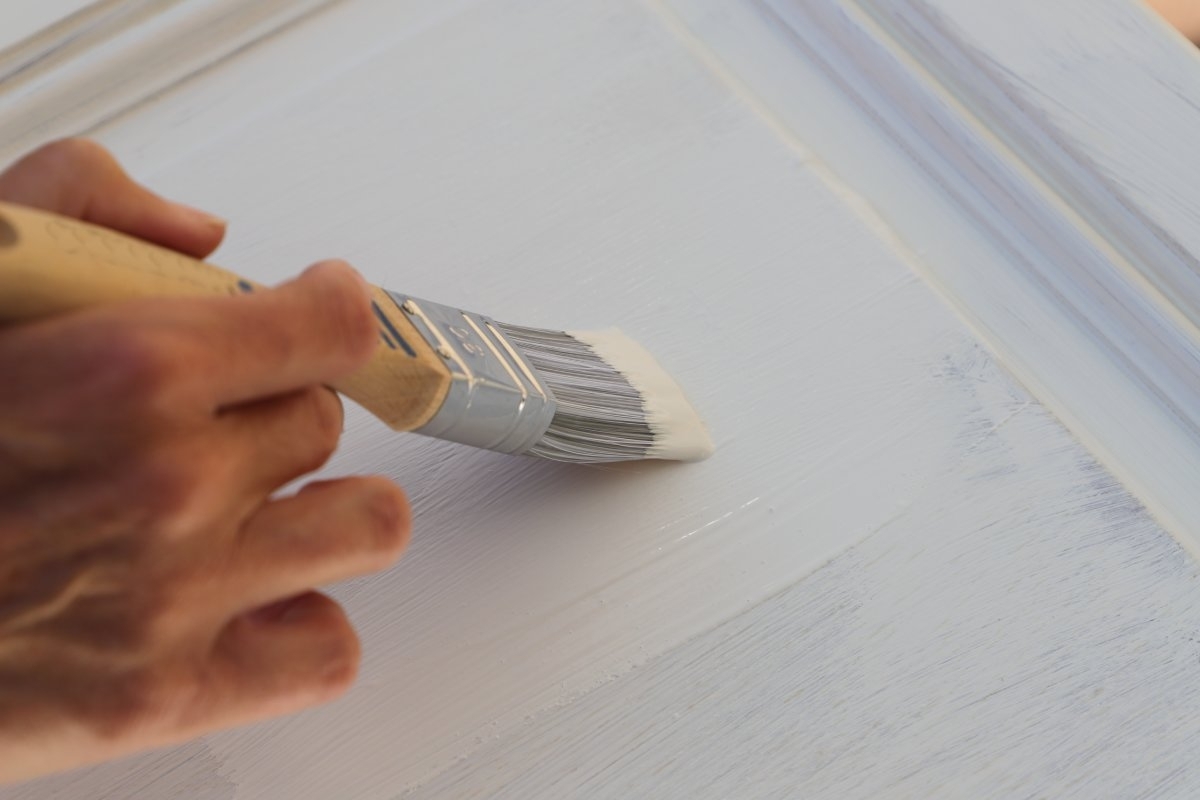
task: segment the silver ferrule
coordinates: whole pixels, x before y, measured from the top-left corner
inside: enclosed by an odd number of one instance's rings
[[[452,381],[445,401],[435,416],[415,432],[441,439],[511,454],[525,452],[541,440],[555,414],[555,402],[553,396],[515,346],[490,318],[462,310],[396,293],[388,292],[399,307],[444,361],[451,373]]]

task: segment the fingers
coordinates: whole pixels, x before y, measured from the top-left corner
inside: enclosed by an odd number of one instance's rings
[[[342,431],[344,411],[338,395],[326,387],[314,386],[290,394],[229,409],[218,418],[218,432],[213,435],[216,440],[228,440],[227,452],[241,465],[235,472],[236,480],[252,498],[264,498],[285,483],[317,469],[325,463],[335,450]]]
[[[128,321],[129,339],[143,329],[142,342],[134,342],[140,369],[150,357],[152,371],[166,373],[167,383],[222,405],[243,403],[317,383],[329,383],[353,372],[375,350],[378,334],[366,285],[346,264],[326,261],[280,289],[242,297],[148,301],[140,305],[137,318]],[[39,207],[113,228],[199,257],[216,247],[223,234],[223,224],[187,207],[166,201],[132,181],[106,149],[85,140],[63,140],[34,151],[0,176],[0,199]],[[199,381],[200,386],[191,386],[172,370]],[[163,329],[150,330],[157,317]]]
[[[162,305],[170,319],[164,322],[182,336],[176,365],[181,381],[194,396],[217,408],[261,399],[313,384],[328,384],[346,376],[365,363],[377,347],[377,331],[365,282],[344,262],[330,261],[315,265],[298,278],[276,289],[240,296],[199,300],[181,299]]]
[[[111,228],[198,258],[204,258],[218,246],[225,233],[225,222],[203,212],[159,197],[131,179],[111,154],[101,146],[88,140],[68,139],[49,144],[26,156],[0,175],[0,200],[39,208]]]
[[[356,675],[361,652],[357,636],[341,608],[331,598],[316,592],[307,592],[270,608],[237,617],[228,624],[217,640],[208,672],[210,684],[204,692],[212,704],[207,710],[205,728],[243,723],[286,713],[334,699],[351,685]]]
[[[1200,8],[1191,0],[1150,0],[1149,5],[1154,9],[1185,36],[1194,41],[1200,38]]]
[[[356,675],[361,651],[357,636],[341,608],[331,599],[306,587],[381,569],[395,561],[409,540],[409,510],[402,493],[392,482],[377,478],[351,478],[311,484],[294,497],[267,503],[245,526],[228,578],[240,600],[257,609],[234,617],[221,631],[213,651],[204,695],[211,704],[205,717],[207,727],[240,723],[282,714],[334,699],[350,686]]]
[[[226,404],[266,396],[309,384],[334,382],[362,366],[376,350],[378,333],[366,282],[344,261],[325,261],[312,266],[300,277],[272,291],[226,299],[220,324],[205,330],[206,352],[221,355],[221,362],[206,364],[217,400]]]
[[[243,608],[256,606],[316,586],[385,569],[397,560],[409,540],[410,512],[402,491],[388,480],[372,477],[359,477],[312,484],[294,496],[269,502],[247,521],[241,532],[227,580],[229,599]]]
[[[61,412],[58,406],[78,406],[85,416],[99,414],[112,419],[127,418],[130,425],[153,419],[207,421],[218,410],[335,381],[353,372],[370,358],[378,342],[369,297],[360,278],[343,262],[324,262],[281,288],[235,297],[149,299],[73,313],[28,324],[0,340],[0,366],[12,369],[0,385],[0,405],[23,397],[55,399],[39,416]],[[28,359],[29,352],[41,352],[39,360]]]
[[[13,575],[28,574],[43,597],[38,648],[21,650],[25,675],[56,671],[56,685],[17,708],[62,709],[83,742],[118,752],[164,740],[166,726],[196,732],[291,711],[335,697],[351,684],[361,655],[357,638],[341,607],[309,587],[384,568],[398,557],[409,537],[409,508],[398,488],[383,479],[357,478],[317,484],[290,498],[264,501],[279,484],[319,466],[334,449],[343,424],[340,402],[323,386],[351,373],[376,351],[378,335],[366,286],[345,264],[326,263],[281,288],[238,297],[149,299],[62,315],[5,329],[0,339],[0,492],[16,500],[0,508],[0,527],[15,540]],[[220,242],[223,226],[134,184],[102,147],[71,140],[42,149],[0,176],[0,198],[74,216],[201,257]],[[81,711],[63,704],[71,686],[103,701]],[[104,596],[85,603],[68,602],[80,585]],[[22,626],[28,616],[23,607],[10,610]]]

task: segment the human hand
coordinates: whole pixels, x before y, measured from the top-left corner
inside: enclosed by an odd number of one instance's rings
[[[407,503],[397,486],[381,478],[355,477],[309,484],[292,497],[272,498],[278,487],[319,467],[332,454],[342,428],[342,405],[326,386],[366,362],[378,342],[365,285],[345,264],[325,261],[280,288],[237,297],[142,300],[0,328],[0,783],[109,758],[330,700],[348,687],[357,672],[359,642],[340,606],[310,587],[389,566],[408,541]],[[210,217],[158,197],[131,181],[106,151],[90,142],[65,141],[42,148],[0,175],[0,200],[34,206],[98,223],[202,259],[221,242],[225,226]]]
[[[1200,41],[1200,5],[1194,0],[1148,0],[1149,5],[1185,36],[1194,42]]]

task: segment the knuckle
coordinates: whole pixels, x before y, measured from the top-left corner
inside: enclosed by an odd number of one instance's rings
[[[99,736],[116,741],[169,734],[183,728],[193,728],[211,712],[211,697],[207,696],[203,664],[196,660],[195,654],[176,648],[173,654],[159,642],[153,650],[143,653],[138,662],[103,681],[104,691],[89,691],[93,697],[87,717]]]
[[[185,671],[160,662],[128,670],[109,681],[105,691],[97,694],[98,708],[93,710],[93,725],[100,738],[115,741],[134,739],[173,729],[195,703],[193,699],[198,693],[199,683]]]
[[[158,405],[178,375],[178,360],[162,336],[154,336],[147,330],[122,325],[111,328],[95,345],[99,350],[96,367],[105,379],[111,391],[123,401],[141,407]]]
[[[132,593],[133,597],[127,612],[117,619],[110,620],[105,633],[108,644],[125,652],[141,654],[153,651],[179,627],[176,607],[168,593],[160,585],[152,588],[142,588]],[[138,580],[148,582],[146,575],[138,575]]]
[[[135,669],[113,677],[105,682],[104,692],[96,694],[95,705],[86,716],[90,717],[96,734],[103,740],[120,741],[138,736],[147,725],[147,720],[153,716],[154,696],[158,694],[157,681],[152,671],[144,669]]]
[[[161,446],[144,455],[128,468],[131,496],[139,497],[139,504],[148,524],[160,535],[169,539],[186,534],[204,514],[211,501],[210,489],[222,482],[216,478],[227,468],[217,457],[205,458],[202,454],[188,452],[181,446]]]
[[[160,586],[156,591],[149,593],[149,602],[138,620],[132,622],[132,626],[138,637],[134,644],[146,649],[156,649],[164,643],[178,640],[189,628],[196,613],[196,592],[188,593],[183,588],[187,582],[184,576],[168,576],[159,581]]]
[[[177,598],[168,608],[151,600],[157,593],[140,589],[114,604],[101,599],[77,619],[54,627],[48,634],[70,637],[75,654],[91,665],[89,681],[79,692],[65,686],[63,701],[71,706],[73,715],[103,740],[124,740],[144,735],[149,729],[169,722],[185,704],[189,685],[187,674],[165,656],[180,640],[181,604]]]
[[[199,593],[190,585],[195,582],[190,569],[172,566],[163,553],[163,549],[151,541],[152,537],[142,537],[138,552],[131,557],[121,570],[106,577],[121,580],[125,587],[117,597],[96,600],[92,614],[85,616],[81,623],[92,622],[94,640],[89,640],[93,646],[140,657],[158,652],[164,645],[178,640],[189,628],[197,612],[196,597]]]
[[[257,362],[263,365],[267,369],[275,369],[277,365],[290,365],[305,358],[304,345],[301,334],[297,330],[298,323],[295,318],[289,318],[284,314],[264,318],[265,324],[253,331],[253,338],[250,344]]]
[[[133,592],[137,599],[119,619],[109,618],[104,628],[104,648],[113,651],[107,660],[118,666],[103,680],[104,692],[91,692],[95,697],[89,716],[101,729],[101,735],[115,739],[125,738],[173,724],[191,704],[191,698],[198,686],[197,676],[185,669],[186,663],[170,656],[194,627],[190,619],[195,615],[195,603],[186,601],[170,580],[147,580],[143,574],[139,580],[154,587]]]
[[[32,161],[46,164],[54,168],[76,170],[85,165],[105,168],[114,167],[117,163],[115,158],[105,147],[90,139],[72,137],[57,140],[46,144],[31,153],[27,158]]]
[[[155,452],[143,456],[133,469],[134,480],[147,499],[160,498],[174,498],[185,494],[190,490],[194,477],[182,459]]]

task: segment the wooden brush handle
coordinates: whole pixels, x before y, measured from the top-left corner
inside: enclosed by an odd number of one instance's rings
[[[0,320],[26,320],[105,303],[153,296],[237,295],[263,287],[224,269],[101,227],[20,206],[0,203]],[[380,322],[380,344],[370,363],[334,387],[397,430],[411,430],[425,424],[441,406],[450,385],[450,374],[443,362],[384,290],[372,288],[374,310]]]

